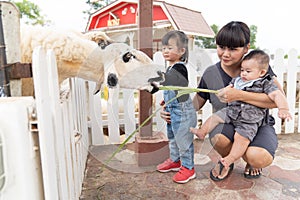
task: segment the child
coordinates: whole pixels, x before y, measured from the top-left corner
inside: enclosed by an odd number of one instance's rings
[[[201,139],[204,139],[205,135],[211,131],[220,123],[233,123],[236,133],[234,137],[234,141],[230,153],[219,161],[220,169],[220,174],[222,173],[222,169],[224,168],[232,170],[234,162],[244,154],[249,144],[256,135],[258,127],[264,124],[264,119],[267,109],[261,108],[238,101],[228,103],[228,106],[218,111],[209,118],[207,120],[200,129],[191,128],[190,131],[195,134]],[[260,50],[254,50],[245,56],[241,64],[241,70],[240,77],[234,78],[231,83],[233,84],[234,88],[248,91],[261,93],[262,92],[266,93],[276,104],[279,110],[277,115],[282,119],[290,120],[292,117],[289,110],[287,101],[282,91],[280,91],[274,83],[272,79],[267,73],[269,65],[269,56],[264,52]],[[216,177],[211,174],[210,177],[216,181],[223,180],[222,178]]]
[[[193,143],[194,135],[189,131],[189,127],[194,126],[197,124],[196,112],[193,106],[192,100],[188,94],[183,95],[176,99],[170,102],[169,101],[177,95],[177,91],[164,91],[164,99],[162,104],[169,113],[172,123],[168,122],[167,125],[167,133],[169,141],[170,157],[164,162],[156,167],[159,172],[179,171],[173,176],[173,181],[180,183],[185,183],[196,177],[194,166],[194,147]],[[188,86],[188,72],[185,64],[187,63],[188,55],[188,38],[182,31],[169,31],[162,39],[163,50],[162,50],[165,60],[169,62],[169,66],[166,71],[165,76],[165,80],[161,85],[184,86]],[[165,106],[165,102],[169,102]]]

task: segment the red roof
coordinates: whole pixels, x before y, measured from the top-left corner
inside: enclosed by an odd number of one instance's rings
[[[214,33],[210,26],[208,25],[200,12],[189,9],[175,5],[162,1],[153,1],[153,27],[165,27],[172,26],[176,30],[180,30],[185,32],[186,34],[193,35],[209,37],[214,37]],[[110,31],[114,30],[115,31],[122,29],[136,29],[138,25],[137,26],[138,4],[138,0],[118,0],[102,8],[90,15],[87,26],[86,31],[93,30]]]

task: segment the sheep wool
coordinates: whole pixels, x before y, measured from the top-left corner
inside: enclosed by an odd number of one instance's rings
[[[60,83],[65,79],[69,77],[73,77],[77,75],[78,70],[83,62],[84,62],[94,49],[98,47],[97,43],[84,38],[83,34],[72,31],[66,31],[58,30],[51,28],[35,26],[27,26],[21,28],[21,62],[26,63],[32,63],[32,53],[35,47],[40,46],[46,50],[51,49],[53,50],[56,57]],[[80,38],[80,34],[82,35]]]

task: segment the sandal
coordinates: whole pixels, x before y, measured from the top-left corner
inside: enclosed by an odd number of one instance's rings
[[[233,162],[230,166],[229,164],[229,168],[227,173],[226,176],[222,177],[224,178],[219,178],[218,176],[214,176],[212,172],[214,168],[210,171],[210,178],[215,181],[220,181],[226,179],[232,171],[234,167],[234,163]],[[219,164],[219,175],[221,175],[224,168],[224,166],[219,160],[217,164],[218,166]]]
[[[261,167],[258,171],[258,174],[253,174],[253,173],[255,169],[251,166],[247,169],[247,167],[244,173],[244,177],[248,179],[255,179],[260,177],[262,173],[262,169]]]

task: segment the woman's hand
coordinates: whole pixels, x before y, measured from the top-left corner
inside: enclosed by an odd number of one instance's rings
[[[239,90],[235,89],[232,84],[228,85],[227,87],[220,89],[218,93],[217,92],[217,96],[221,102],[226,103],[227,103],[238,100],[239,94]]]
[[[171,120],[170,113],[165,111],[165,103],[163,99],[160,103],[161,106],[163,106],[162,110],[160,111],[160,115],[163,120],[165,120],[169,125],[171,122]]]

